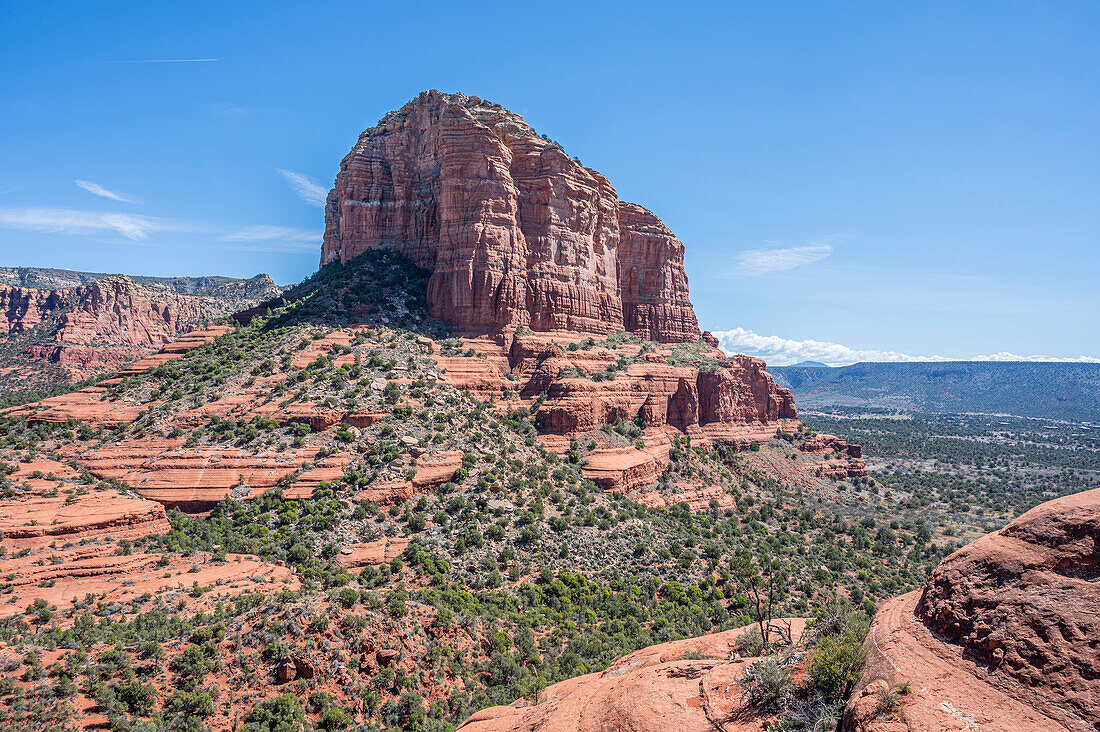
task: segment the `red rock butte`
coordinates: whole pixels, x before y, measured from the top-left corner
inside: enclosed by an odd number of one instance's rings
[[[326,205],[326,226],[320,264],[349,261],[372,247],[390,247],[431,272],[427,295],[430,312],[462,334],[485,334],[523,325],[534,330],[600,334],[624,331],[658,342],[696,341],[701,335],[689,298],[683,262],[684,246],[656,216],[639,206],[621,201],[606,177],[572,159],[555,143],[537,134],[519,115],[477,97],[428,90],[366,131],[343,161]]]

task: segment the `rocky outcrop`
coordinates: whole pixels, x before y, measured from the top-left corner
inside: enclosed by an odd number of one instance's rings
[[[477,97],[428,91],[364,132],[343,162],[326,205],[326,224],[321,263],[347,262],[371,248],[391,247],[431,273],[427,294],[430,313],[463,333],[492,333],[507,327],[527,326],[535,330],[603,334],[623,330],[660,342],[696,341],[701,335],[688,296],[682,244],[650,211],[621,202],[607,178],[570,158],[558,145],[538,135],[517,115]]]
[[[524,364],[531,368],[523,393],[546,393],[536,415],[541,430],[551,434],[574,435],[612,422],[638,420],[649,427],[669,426],[693,436],[732,443],[739,443],[740,426],[754,424],[773,426],[769,439],[780,419],[797,419],[797,411],[789,391],[776,386],[760,360],[744,356],[727,358],[717,351],[705,355],[708,364],[672,365],[666,355],[650,353],[639,356],[635,362],[615,370],[610,378],[594,380],[585,362],[600,364],[600,354],[567,355],[553,345],[539,349],[536,338],[516,336],[516,341],[528,340],[524,350],[537,354],[518,364],[518,372],[525,375]],[[621,354],[604,351],[603,368],[615,366]],[[583,375],[560,377],[569,370],[580,371]]]
[[[0,619],[23,613],[27,605],[39,598],[65,609],[92,594],[112,602],[127,602],[148,593],[169,593],[173,599],[203,607],[230,596],[258,588],[271,589],[272,583],[292,589],[299,585],[291,570],[238,554],[216,561],[207,554],[188,557],[132,552],[130,544],[150,534],[165,534],[172,530],[163,505],[101,485],[90,489],[68,464],[42,459],[12,464],[14,471],[6,476],[4,497],[0,499],[0,533],[6,553],[0,558],[8,588],[0,600]],[[219,588],[199,602],[189,592],[194,582]]]
[[[1056,704],[1074,709],[1094,723],[1100,723],[1100,566],[1100,489],[1052,501],[1030,510],[1002,530],[978,540],[944,560],[932,574],[917,606],[917,615],[929,627],[949,641],[962,645],[965,657],[992,668]]]
[[[56,319],[56,325],[47,336],[50,342],[87,345],[97,341],[115,345],[159,348],[179,336],[254,300],[185,295],[163,288],[150,289],[123,275],[105,277],[77,288],[48,290],[0,285],[0,331],[9,334],[26,332],[45,320]],[[273,285],[267,296],[278,292]]]
[[[201,330],[193,331],[167,345],[159,351],[134,362],[111,378],[80,390],[51,397],[29,404],[4,410],[3,415],[27,418],[33,422],[58,423],[76,419],[98,426],[110,427],[134,421],[146,408],[155,403],[138,404],[130,402],[110,401],[105,399],[108,388],[121,382],[125,377],[135,375],[180,357],[187,352],[210,342],[231,330],[228,326],[212,326]]]
[[[458,728],[465,732],[499,732],[519,730],[554,732],[608,730],[629,730],[636,732],[679,730],[698,732],[735,732],[762,729],[761,718],[743,714],[742,690],[737,683],[756,658],[737,658],[738,640],[748,630],[747,626],[709,635],[652,646],[621,658],[604,671],[576,677],[550,686],[537,698],[521,699],[509,706],[489,707],[474,714]],[[794,639],[800,636],[805,624],[802,619],[788,619]]]
[[[879,732],[887,730],[1086,730],[1100,727],[1100,657],[1096,646],[1100,633],[1100,489],[1051,501],[1027,512],[1005,528],[968,545],[946,558],[932,574],[924,590],[890,600],[879,612],[868,638],[869,666],[845,713],[846,729]],[[897,714],[883,715],[878,700],[882,690],[909,683]]]

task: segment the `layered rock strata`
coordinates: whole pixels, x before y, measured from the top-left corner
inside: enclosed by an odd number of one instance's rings
[[[6,343],[14,347],[5,359],[0,359],[0,372],[16,383],[20,371],[51,364],[72,381],[117,370],[213,320],[255,303],[257,298],[276,295],[280,291],[266,275],[242,282],[232,281],[208,288],[209,294],[196,295],[182,294],[164,286],[144,286],[123,275],[112,275],[73,288],[43,289],[0,284],[0,344]]]
[[[487,333],[522,325],[535,330],[603,334],[624,330],[660,342],[695,341],[701,336],[688,296],[683,244],[652,213],[637,205],[622,202],[606,177],[570,158],[557,144],[536,134],[519,116],[478,97],[427,91],[364,132],[343,162],[326,204],[326,228],[320,263],[347,262],[375,246],[392,248],[432,273],[427,290],[430,313],[463,333]]]

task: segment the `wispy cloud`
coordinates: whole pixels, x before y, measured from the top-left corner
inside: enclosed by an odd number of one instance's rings
[[[728,354],[741,353],[762,358],[771,365],[782,366],[809,360],[821,362],[831,366],[840,366],[860,362],[936,362],[960,360],[987,361],[1087,362],[1100,362],[1100,358],[1091,356],[1063,357],[1053,357],[1041,355],[1021,355],[1005,352],[961,358],[951,358],[938,355],[925,356],[887,350],[867,349],[855,349],[833,342],[810,340],[794,340],[772,335],[764,336],[743,328],[737,328],[730,330],[713,332],[723,350]]]
[[[181,58],[179,59],[149,59],[127,60],[114,60],[102,62],[108,64],[163,64],[186,63],[208,63],[221,61],[217,58]]]
[[[133,203],[135,200],[130,197],[111,191],[96,183],[83,180],[77,179],[73,181],[77,186],[94,195],[119,202],[128,203]]]
[[[219,103],[210,106],[211,113],[218,116],[227,118],[234,121],[241,121],[249,115],[249,111],[245,108],[225,103]]]
[[[279,172],[302,201],[310,205],[325,206],[328,190],[307,176],[303,174],[288,170],[276,168],[274,169]]]
[[[248,249],[292,253],[319,251],[322,236],[320,232],[296,228],[265,225],[252,225],[221,237],[223,241],[248,245]]]
[[[35,232],[71,235],[93,235],[113,232],[134,242],[145,242],[155,233],[169,232],[195,235],[220,242],[222,247],[235,244],[240,249],[287,253],[318,252],[323,237],[321,232],[292,227],[269,225],[255,225],[229,230],[222,226],[118,213],[54,208],[0,208],[0,227]]]
[[[834,252],[833,245],[826,243],[814,243],[801,246],[786,248],[767,248],[742,251],[737,255],[734,273],[743,275],[756,276],[788,270],[826,258]]]
[[[0,209],[0,226],[8,228],[47,233],[86,234],[113,231],[132,241],[143,241],[152,233],[166,228],[165,223],[151,219],[125,214],[65,209],[36,208],[24,209]]]

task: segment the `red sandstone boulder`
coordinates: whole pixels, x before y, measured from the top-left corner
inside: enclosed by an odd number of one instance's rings
[[[877,614],[866,644],[870,661],[845,713],[845,729],[864,732],[961,730],[1088,730],[1100,727],[1100,581],[1100,493],[1099,489],[1050,501],[1026,513],[1000,531],[987,535],[947,557],[933,573],[924,589],[888,601]],[[896,714],[881,714],[876,688],[895,689],[908,685]]]
[[[1053,703],[1074,709],[1094,723],[1100,723],[1100,586],[1100,489],[1050,501],[1022,515],[1008,526],[969,545],[944,560],[932,574],[917,606],[917,614],[931,629],[963,647],[965,657],[991,667]]]
[[[756,658],[735,658],[739,638],[748,630],[749,626],[699,637],[652,646],[620,658],[604,671],[580,676],[552,685],[536,699],[522,699],[508,706],[490,707],[477,712],[458,727],[465,732],[539,731],[544,732],[583,732],[609,730],[639,732],[678,730],[697,732],[744,732],[760,730],[765,720],[743,713],[742,691],[737,682]],[[804,620],[793,618],[789,620],[794,638],[799,638],[804,628]]]
[[[296,671],[294,663],[289,660],[284,660],[277,665],[276,670],[276,684],[284,684],[294,680],[296,676]]]
[[[316,671],[313,665],[305,659],[298,656],[293,656],[292,662],[295,672],[295,677],[303,679],[312,679],[315,675]]]

